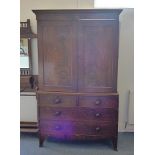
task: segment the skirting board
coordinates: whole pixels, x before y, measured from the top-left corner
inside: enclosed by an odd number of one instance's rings
[[[134,132],[134,125],[129,125],[125,126],[125,123],[119,123],[118,130],[118,132]]]

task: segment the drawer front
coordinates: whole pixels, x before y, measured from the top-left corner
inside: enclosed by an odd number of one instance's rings
[[[76,96],[63,95],[43,94],[39,94],[39,106],[55,107],[75,107],[76,105]]]
[[[39,112],[40,119],[47,120],[74,120],[79,120],[83,121],[84,120],[97,121],[108,122],[111,124],[117,122],[117,111],[116,111],[113,109],[98,109],[100,108],[95,109],[79,108],[58,108],[44,107],[40,107]]]
[[[40,107],[39,112],[40,120],[73,120],[77,118],[77,111],[75,107],[75,109],[73,108],[69,108],[53,107],[55,108],[51,107]]]
[[[104,125],[100,123],[95,122],[93,123],[80,122],[66,121],[41,121],[40,124],[40,131],[41,133],[52,134],[55,136],[66,135],[99,135],[105,137],[105,136],[109,137],[110,136],[114,136],[116,134],[117,130],[117,126],[115,125],[104,124]]]
[[[80,96],[79,99],[79,106],[82,107],[97,108],[109,108],[116,109],[117,111],[118,107],[118,96],[96,96],[98,97],[93,96],[92,98],[92,96],[88,97],[90,96],[84,97],[86,96]]]

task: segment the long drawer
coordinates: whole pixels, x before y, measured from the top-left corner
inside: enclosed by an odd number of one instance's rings
[[[52,135],[53,134],[54,136],[58,136],[58,137],[62,135],[62,136],[65,135],[67,136],[72,135],[90,135],[111,136],[116,134],[117,129],[117,125],[102,124],[97,122],[92,123],[92,122],[87,123],[85,122],[66,121],[62,120],[63,121],[40,121],[40,133]]]
[[[77,108],[59,108],[44,107],[40,107],[39,112],[40,118],[38,119],[49,120],[83,120],[99,121],[113,123],[117,122],[117,111],[116,111],[113,109],[105,109],[95,108],[97,109],[81,108],[77,107]]]

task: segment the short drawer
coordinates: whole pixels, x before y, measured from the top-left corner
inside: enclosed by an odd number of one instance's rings
[[[76,96],[61,95],[45,94],[39,94],[39,106],[43,106],[54,107],[75,107],[76,105]]]
[[[118,118],[117,117],[118,114],[116,110],[112,109],[102,109],[96,108],[98,109],[81,108],[59,108],[53,107],[55,108],[47,107],[40,107],[39,112],[39,119],[48,120],[71,120],[75,121],[77,120],[81,121],[85,120],[95,121],[109,122],[111,124],[116,123]]]
[[[70,108],[62,107],[64,108],[60,107],[40,107],[39,110],[39,119],[42,120],[74,120],[78,119],[77,116],[77,112],[76,108]]]
[[[100,108],[111,108],[118,109],[118,96],[80,96],[79,99],[79,106],[82,107],[97,108],[97,107]]]
[[[81,122],[65,121],[61,120],[63,121],[45,121],[40,123],[40,131],[41,133],[52,134],[56,136],[57,135],[90,135],[100,135],[105,137],[106,136],[111,136],[117,133],[117,125],[113,125],[98,123],[91,123]]]

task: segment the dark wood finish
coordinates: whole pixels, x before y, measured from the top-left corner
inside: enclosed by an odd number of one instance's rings
[[[26,19],[28,20],[25,22],[20,22],[20,37],[23,38],[35,38],[38,36],[32,32],[30,24],[30,19]]]
[[[67,92],[50,92],[39,90],[36,92],[41,95],[53,95],[51,96],[55,95],[59,95],[62,94],[60,95],[73,96],[77,96],[75,95],[84,96],[90,96],[90,93],[84,92],[85,93],[81,92],[71,92],[73,93]],[[91,96],[118,96],[118,93],[91,93]]]
[[[115,43],[117,40],[117,33],[116,29],[118,22],[114,20],[106,21],[97,21],[93,20],[89,21],[85,20],[83,20],[79,22],[79,56],[79,79],[78,77],[79,83],[79,90],[83,92],[116,92],[117,74],[116,75],[117,65],[117,51],[115,50],[117,47]]]
[[[44,21],[39,24],[38,29],[38,44],[40,48],[39,49],[39,73],[40,71],[39,80],[39,89],[49,91],[75,91],[76,89],[77,82],[76,77],[77,77],[76,58],[76,45],[75,40],[76,42],[76,35],[75,37],[76,32],[75,27],[76,27],[76,23],[72,22],[58,21],[51,22],[53,21]]]
[[[43,143],[47,136],[44,135],[40,133],[39,136],[39,147],[42,147],[43,145]]]
[[[117,151],[117,138],[115,136],[113,139],[112,137],[112,142],[114,150]]]
[[[60,95],[51,95],[47,94],[49,95],[45,94],[47,95],[39,95],[39,102],[40,102],[39,106],[54,107],[75,107],[76,105],[76,97],[74,96],[67,96],[59,94]]]
[[[121,11],[120,9],[89,9],[85,10],[32,10],[36,14],[38,29],[39,68],[39,88],[37,93],[38,105],[39,135],[39,142],[40,146],[43,146],[43,142],[47,136],[60,139],[69,140],[94,140],[108,138],[112,140],[114,150],[117,150],[118,118],[118,107],[117,78],[118,54],[119,15]]]
[[[57,138],[57,134],[58,136],[63,134],[64,136],[81,135],[99,135],[104,137],[108,136],[107,137],[111,135],[112,136],[116,135],[115,134],[114,132],[115,130],[113,129],[117,127],[114,125],[104,124],[96,122],[95,123],[89,122],[74,122],[69,120],[67,121],[62,120],[52,121],[47,121],[43,120],[45,121],[40,121],[41,133],[51,134],[52,131],[54,137]]]
[[[105,97],[101,96],[86,96],[88,97],[83,96],[81,97],[80,95],[79,101],[79,105],[82,107],[98,108],[107,108],[118,109],[118,96],[103,96]]]
[[[36,15],[37,22],[38,21],[49,21],[53,20],[68,21],[76,21],[80,19],[112,19],[118,20],[119,14],[120,14],[122,10],[120,9],[88,9],[76,9],[72,10],[71,9],[67,10],[33,10],[33,11]]]
[[[105,123],[103,122],[111,124],[115,123],[116,120],[117,122],[117,111],[116,111],[113,109],[103,109],[97,108],[99,109],[82,108],[81,107],[79,108],[77,107],[75,111],[75,108],[67,108],[63,107],[59,108],[47,107],[45,106],[40,108],[40,116],[41,120],[65,120],[80,121],[84,121],[83,118],[88,121],[97,121],[103,123]]]

